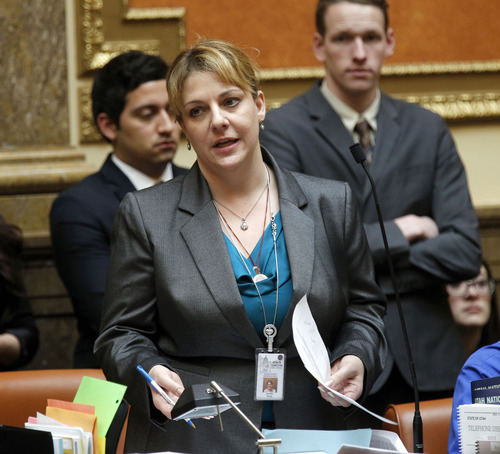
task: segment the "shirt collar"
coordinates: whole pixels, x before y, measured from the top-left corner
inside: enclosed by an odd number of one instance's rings
[[[362,117],[366,119],[375,133],[377,126],[377,120],[376,118],[379,110],[381,97],[380,90],[377,88],[375,99],[367,109],[360,114],[332,93],[328,88],[325,80],[323,80],[320,87],[321,92],[329,104],[340,117],[345,127],[352,134],[355,126],[360,117]]]
[[[148,187],[152,186],[157,183],[167,181],[173,178],[173,171],[171,162],[168,163],[163,173],[158,180],[156,180],[141,172],[135,168],[127,164],[120,159],[113,153],[111,156],[112,160],[119,169],[124,173],[134,186],[138,190],[144,189]]]

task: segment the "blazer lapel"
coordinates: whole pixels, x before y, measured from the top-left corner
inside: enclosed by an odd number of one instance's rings
[[[107,158],[100,171],[100,172],[104,178],[112,188],[113,192],[120,201],[121,201],[128,192],[135,191],[136,189],[135,187],[127,177],[114,163],[111,158],[111,154],[109,154]]]
[[[388,98],[382,94],[381,104],[377,118],[377,129],[372,163],[370,167],[370,172],[376,185],[381,176],[387,174],[387,169],[392,166],[391,164],[397,157],[397,147],[401,131],[401,127],[398,115],[396,111]],[[368,179],[366,178],[367,185],[364,188],[362,198],[359,205],[362,212],[364,212],[367,204],[372,204],[372,194]]]
[[[234,279],[234,273],[225,242],[216,210],[212,202],[212,198],[208,185],[201,174],[196,163],[184,179],[183,188],[183,194],[178,208],[192,214],[191,218],[182,228],[181,233],[215,302],[230,324],[254,347],[263,345],[253,326],[248,318],[236,283]]]
[[[315,85],[306,95],[307,102],[312,126],[317,132],[329,145],[332,153],[336,154],[342,163],[337,165],[343,166],[351,176],[353,180],[359,179],[359,172],[356,164],[348,148],[354,143],[351,133],[345,127],[341,119],[322,94],[319,88],[319,85]]]
[[[312,281],[312,264],[314,260],[314,221],[302,212],[302,208],[307,204],[307,200],[294,177],[290,173],[286,173],[279,169],[271,156],[266,151],[264,155],[266,161],[274,170],[279,188],[280,208],[288,256],[290,264],[293,282],[293,295],[288,312],[275,340],[275,346],[279,347],[292,338],[292,317],[295,306],[302,297],[309,292]]]
[[[314,261],[314,224],[312,220],[302,212],[299,207],[280,198],[280,206],[287,249],[288,257],[290,264],[293,282],[293,294],[289,309],[282,325],[277,335],[275,342],[276,346],[283,345],[292,335],[292,316],[296,305],[301,298],[309,292],[312,281],[312,264]]]
[[[374,154],[373,171],[376,175],[384,172],[388,162],[393,161],[395,157],[394,154],[397,150],[397,146],[401,132],[401,126],[399,120],[398,114],[394,107],[386,96],[382,95],[381,103],[377,119],[377,129]],[[377,153],[377,160],[375,160],[375,153]]]

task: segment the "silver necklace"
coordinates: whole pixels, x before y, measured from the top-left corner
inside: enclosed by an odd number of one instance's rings
[[[241,218],[242,222],[240,225],[240,229],[244,231],[248,230],[249,226],[246,220],[247,217],[249,216],[256,206],[264,193],[269,184],[269,171],[268,173],[267,168],[266,166],[267,176],[267,182],[258,198],[255,203],[247,214],[246,216],[242,217],[236,213],[231,209],[223,204],[219,201],[214,198],[213,200],[218,204],[223,207],[231,213],[236,216],[240,218]]]

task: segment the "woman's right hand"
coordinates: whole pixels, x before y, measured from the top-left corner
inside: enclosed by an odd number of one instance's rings
[[[184,387],[181,379],[177,374],[164,366],[160,365],[156,365],[148,372],[151,376],[175,403],[176,402],[184,390]],[[167,418],[172,419],[171,413],[173,406],[166,401],[161,395],[152,389],[151,389],[153,401],[156,408],[164,414]]]

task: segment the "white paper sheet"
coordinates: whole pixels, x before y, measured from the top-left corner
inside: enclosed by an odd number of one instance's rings
[[[306,295],[299,302],[296,307],[293,314],[292,323],[294,342],[298,352],[306,368],[313,376],[313,377],[327,389],[337,396],[352,404],[380,420],[397,426],[397,423],[387,419],[372,412],[365,408],[355,401],[328,387],[324,384],[329,379],[331,368],[328,352],[319,332],[309,307]]]

